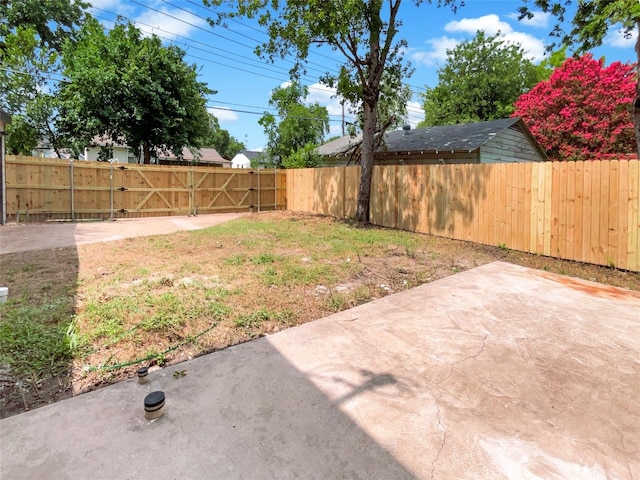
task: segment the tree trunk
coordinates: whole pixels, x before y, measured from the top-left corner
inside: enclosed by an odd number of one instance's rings
[[[637,57],[636,70],[636,94],[633,106],[633,120],[638,158],[640,158],[640,21],[636,22],[638,33],[635,48]]]
[[[143,145],[143,164],[149,165],[150,163],[150,151],[148,143],[145,142]]]
[[[374,156],[374,147],[376,124],[376,104],[372,105],[365,100],[363,107],[364,118],[363,135],[361,146],[361,170],[357,209],[357,220],[365,224],[369,223],[370,190],[371,190],[372,171]]]

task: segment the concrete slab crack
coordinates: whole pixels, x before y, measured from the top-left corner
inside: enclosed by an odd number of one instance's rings
[[[486,334],[482,340],[482,344],[480,350],[476,353],[463,358],[451,364],[450,365],[450,370],[448,374],[443,378],[435,384],[439,386],[442,383],[447,380],[452,376],[455,366],[468,360],[476,358],[481,355],[484,351],[486,346],[486,342],[490,334]]]
[[[435,401],[437,410],[436,414],[438,423],[438,430],[442,432],[442,439],[440,447],[434,460],[431,467],[430,479],[433,480],[435,473],[435,467],[444,448],[446,444],[446,440],[447,438],[446,433],[447,433],[442,423],[440,415],[440,408],[439,401],[442,395],[438,395]]]

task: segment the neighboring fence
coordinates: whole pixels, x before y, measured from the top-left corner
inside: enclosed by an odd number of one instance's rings
[[[156,166],[61,160],[32,157],[6,156],[6,202],[7,221],[20,220],[119,218],[252,211],[282,209],[286,208],[285,171],[265,170],[228,169],[209,167],[167,166]]]
[[[370,206],[370,221],[377,225],[419,232],[556,257],[636,271],[640,271],[640,173],[638,160],[448,165],[374,166]],[[359,167],[335,167],[333,168],[294,170],[287,171],[287,209],[331,215],[342,219],[355,215],[359,180]]]

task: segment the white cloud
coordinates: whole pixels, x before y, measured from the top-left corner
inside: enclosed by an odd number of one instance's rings
[[[123,13],[123,11],[131,10],[132,6],[124,2],[124,0],[88,0],[92,7],[108,10],[115,13]]]
[[[165,40],[174,40],[179,36],[188,36],[199,27],[205,27],[209,24],[205,19],[187,11],[175,8],[170,8],[158,2],[146,1],[151,8],[140,9],[139,14],[135,16],[136,10],[133,5],[123,0],[90,0],[91,5],[99,10],[94,10],[95,15],[109,15],[101,10],[103,10],[130,18],[144,35],[150,35],[154,33]],[[105,25],[110,28],[114,22],[102,20]]]
[[[632,48],[636,42],[636,38],[633,33],[626,38],[622,29],[618,29],[615,33],[610,33],[605,39],[604,43],[609,46],[619,48]]]
[[[91,5],[88,11],[97,16],[103,17],[107,15],[112,17],[112,14],[120,15],[124,17],[129,17],[135,13],[135,6],[123,0],[88,0]],[[115,17],[113,21],[107,21],[102,18],[98,19],[108,28],[112,28],[115,23]]]
[[[414,62],[428,66],[432,66],[439,62],[444,62],[447,57],[446,51],[455,48],[460,41],[446,36],[427,40],[427,44],[431,45],[431,49],[426,51],[417,51],[411,54],[411,58]]]
[[[500,38],[510,44],[520,45],[525,52],[525,56],[533,61],[537,62],[543,59],[545,54],[545,46],[543,41],[530,34],[516,31],[506,22],[502,21],[498,15],[492,14],[476,18],[465,18],[458,21],[452,21],[445,25],[446,32],[464,34],[468,37],[476,34],[477,30],[482,30],[488,35],[495,35],[500,33]],[[444,63],[447,58],[446,51],[452,49],[464,40],[446,36],[427,40],[427,44],[431,45],[431,49],[423,51],[415,51],[411,56],[414,62],[428,66],[432,66],[440,62]]]
[[[446,32],[458,32],[470,34],[475,34],[478,30],[482,30],[489,35],[494,35],[499,32],[508,33],[513,30],[509,24],[500,20],[499,16],[495,14],[491,14],[480,17],[474,18],[464,18],[458,21],[451,21],[444,26]]]
[[[336,89],[327,86],[321,83],[316,83],[309,86],[309,93],[306,100],[307,104],[317,103],[327,108],[329,115],[342,115],[342,106],[340,102],[341,97],[336,96]]]
[[[522,46],[525,53],[525,57],[535,62],[539,62],[544,58],[545,52],[545,45],[541,40],[529,34],[518,32],[511,32],[500,36],[508,43]]]
[[[520,13],[512,13],[507,16],[511,19],[517,20],[522,24],[529,27],[540,28],[547,28],[548,26],[551,13],[547,12],[537,11],[532,11],[533,17],[529,19],[525,17],[520,20],[518,20],[519,14]]]
[[[146,9],[143,14],[135,17],[136,25],[144,34],[150,35],[154,33],[168,40],[172,40],[179,36],[183,36],[188,37],[195,30],[199,27],[206,27],[208,24],[206,20],[191,13],[183,10],[165,8],[161,6],[160,12]]]
[[[206,110],[216,116],[220,122],[232,122],[238,120],[238,114],[226,107],[210,107]]]

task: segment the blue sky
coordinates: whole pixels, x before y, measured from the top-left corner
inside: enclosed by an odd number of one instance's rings
[[[219,93],[208,97],[208,107],[219,119],[221,125],[251,150],[261,150],[266,142],[263,129],[257,122],[265,111],[272,111],[268,104],[272,89],[282,85],[288,80],[288,71],[291,65],[285,61],[270,64],[259,59],[253,52],[255,46],[267,38],[265,32],[254,22],[244,19],[229,21],[227,27],[210,27],[205,19],[214,13],[203,6],[200,0],[90,0],[93,6],[92,12],[108,29],[117,15],[130,19],[143,31],[155,33],[167,43],[175,43],[187,52],[185,61],[199,65],[200,79]],[[490,34],[501,33],[507,41],[520,44],[535,62],[539,62],[544,56],[549,34],[555,19],[539,12],[530,20],[517,21],[517,10],[522,0],[467,0],[466,5],[454,13],[449,9],[426,4],[416,8],[409,0],[402,5],[400,16],[403,22],[399,37],[407,40],[408,46],[405,56],[414,68],[414,74],[405,82],[413,87],[414,99],[408,105],[408,120],[413,125],[424,118],[419,95],[425,87],[437,85],[437,68],[445,63],[446,50],[471,37],[480,29]],[[330,116],[331,136],[341,134],[341,106],[330,89],[318,83],[319,76],[326,71],[336,71],[342,60],[339,55],[325,48],[313,48],[309,60],[308,72],[302,82],[309,87],[308,101],[316,101],[328,108]],[[634,38],[626,39],[616,32],[612,32],[601,47],[593,51],[595,57],[604,56],[608,64],[614,61],[634,62]],[[347,121],[354,119],[347,113]]]

